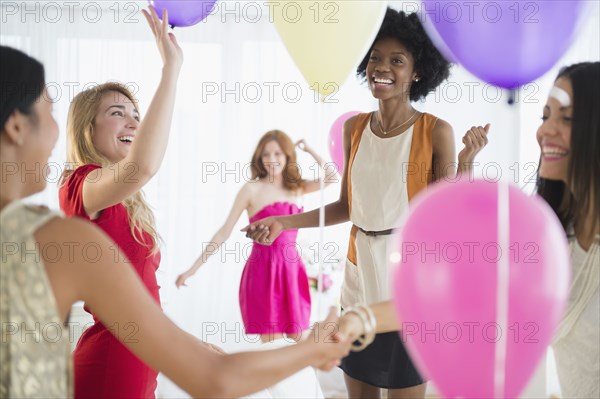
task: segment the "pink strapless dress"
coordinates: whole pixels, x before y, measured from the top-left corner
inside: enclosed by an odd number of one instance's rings
[[[286,230],[269,247],[255,242],[248,260],[242,274],[239,295],[241,312],[245,328],[247,334],[259,334],[282,333],[295,334],[308,329],[311,305],[307,274],[299,252],[296,247],[297,230]],[[300,213],[304,210],[293,203],[286,202],[276,202],[265,207],[253,216],[249,222],[253,222],[271,216],[290,215]]]

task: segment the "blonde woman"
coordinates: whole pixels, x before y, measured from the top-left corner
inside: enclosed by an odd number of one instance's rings
[[[178,78],[183,59],[182,51],[172,33],[167,33],[167,24],[161,23],[153,10],[151,14],[145,13],[155,37],[163,62],[162,77],[146,116],[142,122],[136,100],[124,86],[114,83],[103,84],[78,94],[72,102],[67,120],[68,142],[68,162],[77,167],[65,173],[59,192],[61,210],[68,216],[77,216],[91,221],[98,226],[118,245],[156,303],[160,304],[159,291],[155,273],[160,263],[159,241],[153,214],[144,199],[142,189],[158,170],[164,157],[169,135]],[[85,308],[94,315],[94,325],[85,331],[78,343],[74,356],[76,397],[81,398],[116,398],[120,397],[153,398],[156,385],[157,372],[146,365],[117,340],[109,330],[114,327],[104,325],[91,309]]]

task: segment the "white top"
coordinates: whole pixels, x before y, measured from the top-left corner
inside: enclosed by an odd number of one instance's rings
[[[396,228],[399,219],[408,208],[407,173],[414,125],[398,136],[387,138],[381,138],[375,135],[370,128],[370,121],[366,126],[361,138],[353,165],[359,165],[359,167],[353,168],[351,173],[352,189],[352,202],[350,219],[354,224],[367,231],[378,231]]]
[[[562,392],[562,398],[600,398],[600,290],[598,286],[597,277],[600,272],[600,250],[597,239],[587,252],[580,246],[575,238],[571,242],[572,273],[573,281],[569,297],[569,309],[573,308],[576,303],[581,301],[584,291],[589,289],[591,294],[575,321],[567,332],[561,337],[553,345],[556,360],[557,370]],[[590,282],[594,285],[585,284]],[[565,318],[569,317],[568,313]]]

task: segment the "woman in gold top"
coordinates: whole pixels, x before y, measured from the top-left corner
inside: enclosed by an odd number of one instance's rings
[[[21,199],[44,190],[46,183],[42,173],[58,137],[58,126],[52,115],[52,103],[45,89],[44,68],[39,62],[12,48],[0,46],[0,162],[2,166],[2,179],[0,183],[0,246],[1,250],[0,289],[0,324],[3,330],[0,345],[0,398],[42,397],[47,398],[69,398],[73,392],[67,329],[62,329],[73,303],[83,300],[106,325],[113,326],[112,332],[130,350],[151,367],[161,372],[195,397],[238,397],[266,388],[308,366],[329,369],[338,363],[338,359],[348,353],[350,342],[339,335],[331,339],[331,328],[321,323],[310,338],[296,345],[271,351],[225,355],[175,326],[163,313],[144,287],[136,273],[125,263],[124,256],[102,231],[90,223],[79,219],[65,219],[44,208],[24,205]],[[147,16],[158,41],[168,40],[166,22],[161,23],[153,10]],[[336,321],[333,312],[326,321]]]

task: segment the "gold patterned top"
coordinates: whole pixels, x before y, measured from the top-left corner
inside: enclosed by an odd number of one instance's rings
[[[14,201],[4,207],[0,212],[0,324],[1,328],[0,347],[0,398],[73,398],[71,355],[69,345],[69,330],[60,318],[55,298],[41,256],[45,249],[40,248],[33,235],[38,228],[53,218],[60,216],[46,208],[26,205],[19,201]]]

